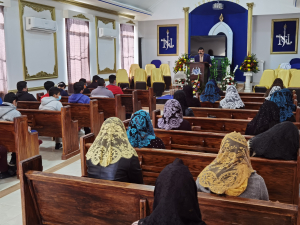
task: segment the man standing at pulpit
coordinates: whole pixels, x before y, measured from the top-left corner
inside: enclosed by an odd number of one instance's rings
[[[204,48],[202,47],[201,46],[198,50],[198,52],[199,54],[195,56],[195,62],[207,62],[211,68],[212,64],[211,59],[209,54],[205,54],[204,52]]]

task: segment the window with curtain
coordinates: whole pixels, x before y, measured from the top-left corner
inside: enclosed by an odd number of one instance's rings
[[[6,61],[6,55],[5,42],[4,23],[4,7],[2,6],[0,6],[0,96],[3,100],[4,95],[7,93],[7,78]]]
[[[75,19],[66,19],[66,34],[67,58],[68,80],[68,89],[69,93],[73,93],[73,87],[74,83],[79,81],[81,78],[85,78],[88,81],[90,81],[90,77],[89,54],[89,22],[81,20]]]
[[[134,26],[132,25],[122,24],[120,25],[121,35],[121,63],[122,69],[128,70],[127,71],[128,75],[131,64],[134,64]]]

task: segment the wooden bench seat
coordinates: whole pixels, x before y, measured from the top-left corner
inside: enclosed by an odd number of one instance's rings
[[[77,119],[78,123],[78,127],[90,127],[92,133],[98,134],[104,121],[104,114],[98,112],[98,101],[96,100],[92,100],[89,104],[67,103],[61,103],[65,106],[70,106],[71,108],[71,116],[72,120],[76,121]],[[23,101],[18,101],[17,109],[39,109],[40,103],[41,102]]]
[[[8,152],[12,152],[16,153],[17,174],[19,174],[19,162],[26,159],[39,154],[39,146],[38,133],[35,132],[31,133],[28,132],[28,120],[27,116],[15,117],[13,122],[7,121],[0,121],[0,145],[4,146],[8,151]]]
[[[63,224],[86,225],[94,224],[109,225],[130,225],[134,222],[151,214],[153,210],[154,193],[154,186],[141,185],[96,179],[91,178],[77,177],[42,172],[42,163],[41,156],[37,156],[21,162],[21,176],[20,181],[21,191],[22,207],[23,225],[42,224]],[[198,193],[198,200],[203,219],[208,225],[233,224],[254,225],[252,224],[267,225],[296,225],[298,217],[298,206],[289,204],[278,203],[233,197],[222,197],[205,193]]]
[[[264,97],[265,93],[253,93],[239,92],[240,97]]]
[[[243,97],[245,96],[240,96],[243,102],[256,102],[263,103],[265,101],[265,97],[249,97],[247,96]],[[225,96],[221,96],[221,100],[225,98]]]
[[[141,103],[142,102],[138,100],[138,92],[133,90],[131,94],[122,94],[121,97],[121,104],[126,107],[125,108],[127,114],[132,114],[142,109]]]
[[[29,124],[33,130],[37,130],[40,136],[57,137],[62,137],[63,148],[62,157],[63,160],[67,159],[79,153],[78,130],[78,121],[72,121],[71,114],[71,106],[65,106],[59,111],[38,110],[32,109],[19,109],[20,113],[27,116]]]

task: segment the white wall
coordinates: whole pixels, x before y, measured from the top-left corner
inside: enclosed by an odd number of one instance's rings
[[[144,69],[146,64],[150,64],[152,60],[157,59],[162,60],[160,61],[164,64],[168,64],[168,61],[170,61],[170,68],[172,76],[174,76],[173,71],[173,70],[175,63],[181,55],[185,53],[185,28],[184,19],[177,19],[173,20],[167,20],[149,21],[145,21],[139,22],[139,37],[142,37],[142,64]],[[179,24],[179,55],[177,56],[157,56],[157,25],[167,25],[170,24]]]
[[[11,0],[11,7],[5,7],[4,11],[5,19],[5,29],[7,64],[8,90],[12,90],[16,89],[16,83],[19,81],[24,80],[23,74],[21,40],[18,0]],[[65,21],[63,17],[63,10],[71,10],[79,12],[116,20],[116,28],[119,32],[120,22],[123,21],[120,17],[113,15],[99,12],[79,7],[73,5],[56,2],[49,0],[29,0],[32,2],[48,5],[56,8],[56,20],[58,25],[57,40],[58,70],[58,78],[50,80],[56,83],[63,81],[68,84],[67,75],[66,50],[65,25]],[[96,45],[95,22],[94,17],[90,22],[90,73],[91,77],[97,73],[97,60]],[[48,79],[40,80],[28,81],[28,88],[43,86],[44,82],[48,80]],[[116,41],[117,63],[117,69],[120,69],[121,65],[120,60],[120,53],[119,36]],[[137,32],[136,35],[136,47],[138,47],[138,43]],[[138,54],[136,54],[135,63],[138,63]],[[137,49],[135,53],[139,53]],[[139,28],[136,25],[136,30]],[[30,52],[30,49],[25,50]]]
[[[265,69],[276,69],[282,63],[289,62],[293,58],[299,58],[300,54],[299,43],[298,46],[298,54],[270,54],[271,36],[271,31],[272,19],[300,18],[299,14],[282,14],[280,15],[276,15],[254,16],[253,19],[253,29],[252,52],[257,55],[258,59],[265,61]],[[253,82],[258,83],[260,80],[261,76],[254,75]]]

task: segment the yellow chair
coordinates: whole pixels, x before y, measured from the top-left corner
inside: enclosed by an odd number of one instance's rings
[[[142,89],[146,90],[147,88],[147,74],[145,70],[143,69],[137,69],[135,70],[134,81],[134,89]]]
[[[278,75],[281,70],[284,70],[280,68],[278,68],[274,70],[275,72],[275,79],[278,78]]]
[[[137,64],[132,64],[130,68],[129,74],[129,78],[131,79],[134,78],[135,72],[136,69],[140,69],[140,66]]]
[[[300,70],[295,70],[290,74],[292,74],[291,77],[289,84],[288,88],[289,87],[295,87],[300,88]]]
[[[151,71],[151,87],[153,87],[153,90],[156,95],[157,96],[161,96],[164,91],[165,87],[165,84],[164,79],[162,74],[162,70],[160,68],[156,68]]]
[[[147,74],[147,76],[151,76],[151,72],[153,68],[154,69],[157,67],[153,64],[148,64],[145,66],[145,70]]]
[[[290,69],[289,71],[290,75],[290,79],[292,76],[293,72],[297,71],[297,69]]]
[[[171,78],[171,73],[170,68],[168,64],[161,64],[160,69],[161,67],[164,79],[166,85],[166,89],[169,89],[172,83]]]
[[[129,80],[127,71],[124,69],[119,69],[118,71],[117,69],[116,78],[116,85],[119,86],[119,84],[122,85],[122,88],[129,87]]]
[[[275,72],[276,71],[272,70],[269,69],[264,71],[260,80],[260,81],[259,85],[256,85],[256,87],[264,87],[268,89],[271,87],[275,79]]]
[[[285,69],[281,70],[280,70],[278,74],[278,78],[282,79],[284,86],[284,87],[288,87],[289,86],[290,76],[290,71],[288,70],[283,70]]]

